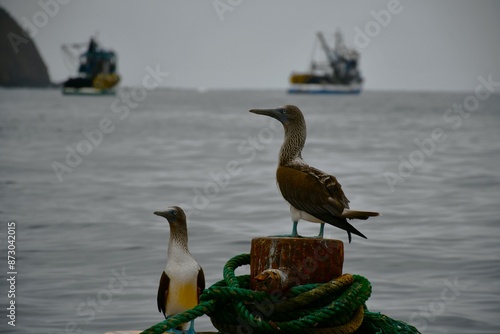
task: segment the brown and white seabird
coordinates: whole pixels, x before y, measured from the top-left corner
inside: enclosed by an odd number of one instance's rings
[[[301,155],[306,139],[306,124],[302,113],[299,108],[293,105],[286,105],[272,109],[252,109],[250,112],[275,118],[283,124],[285,132],[284,141],[280,149],[279,160],[276,176],[278,186],[284,198],[289,203],[293,223],[292,236],[297,237],[297,224],[300,219],[321,224],[319,237],[323,237],[324,222],[347,231],[349,242],[351,242],[351,233],[366,238],[363,234],[346,221],[349,219],[360,219],[365,220],[372,216],[379,216],[377,212],[349,210],[349,202],[336,178],[305,163]]]
[[[167,264],[161,276],[157,298],[158,310],[163,313],[166,318],[176,314],[181,313],[199,304],[199,297],[205,286],[204,272],[188,250],[188,236],[185,212],[179,207],[173,206],[163,211],[157,211],[153,214],[166,218],[170,226],[170,236],[167,254]],[[194,333],[194,321],[191,321],[188,333]],[[188,327],[188,322],[179,326],[184,332]],[[177,332],[178,328],[172,331]]]

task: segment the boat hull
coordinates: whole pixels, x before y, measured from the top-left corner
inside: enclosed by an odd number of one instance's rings
[[[293,94],[359,94],[362,90],[362,84],[341,85],[333,84],[291,84],[288,90],[288,93]]]
[[[116,89],[113,88],[109,89],[102,89],[91,87],[82,87],[78,88],[72,87],[63,87],[62,92],[65,95],[82,95],[86,96],[93,95],[116,95]]]

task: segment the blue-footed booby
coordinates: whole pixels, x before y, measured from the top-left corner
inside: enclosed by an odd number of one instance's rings
[[[153,214],[166,218],[170,226],[170,236],[167,254],[167,263],[160,280],[157,298],[158,310],[163,313],[166,318],[181,313],[199,304],[199,297],[205,286],[204,272],[188,250],[188,236],[185,212],[179,207],[173,206],[163,211],[157,211]],[[194,319],[189,326],[188,333],[194,333]],[[179,326],[183,332],[188,328],[188,322]],[[176,333],[180,333],[179,328],[170,330]]]
[[[306,139],[306,124],[302,113],[299,108],[293,105],[286,105],[272,109],[251,109],[252,113],[273,117],[282,123],[284,127],[284,140],[279,153],[279,162],[276,174],[277,184],[285,200],[289,203],[293,224],[292,237],[298,236],[297,225],[300,219],[321,224],[319,237],[323,237],[324,225],[326,223],[347,231],[349,242],[351,242],[351,233],[366,238],[363,234],[346,221],[349,219],[361,219],[365,220],[372,216],[379,216],[377,212],[349,210],[349,202],[336,178],[305,163],[301,155]]]

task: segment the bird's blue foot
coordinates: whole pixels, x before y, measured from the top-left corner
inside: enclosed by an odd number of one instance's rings
[[[184,333],[189,334],[195,334],[196,332],[194,330],[194,320],[191,320],[189,329]]]
[[[165,333],[182,334],[183,334],[183,331],[173,328],[172,328],[165,330]],[[171,318],[173,316],[167,316],[166,319],[167,320]]]
[[[288,235],[275,235],[270,237],[290,237],[297,238],[301,238],[303,237],[299,235],[297,231],[297,228],[298,222],[293,222],[293,224],[292,233]]]
[[[184,332],[180,330],[174,329],[169,329],[165,331],[166,333],[171,334],[169,333],[178,334],[183,334]]]
[[[292,235],[294,237],[298,237],[297,226],[298,226],[298,222],[293,221],[295,222],[293,222]]]
[[[284,234],[280,235],[272,235],[268,237],[283,237],[298,238],[304,238],[304,237],[300,235],[287,234]]]
[[[324,230],[324,225],[326,224],[322,223],[320,225],[320,230],[318,236],[318,238],[323,238]]]

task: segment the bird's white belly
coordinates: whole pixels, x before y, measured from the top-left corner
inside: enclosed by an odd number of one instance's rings
[[[290,205],[290,209],[292,220],[297,223],[300,219],[315,223],[324,223],[324,222],[311,215],[306,212],[296,209],[294,206]]]

